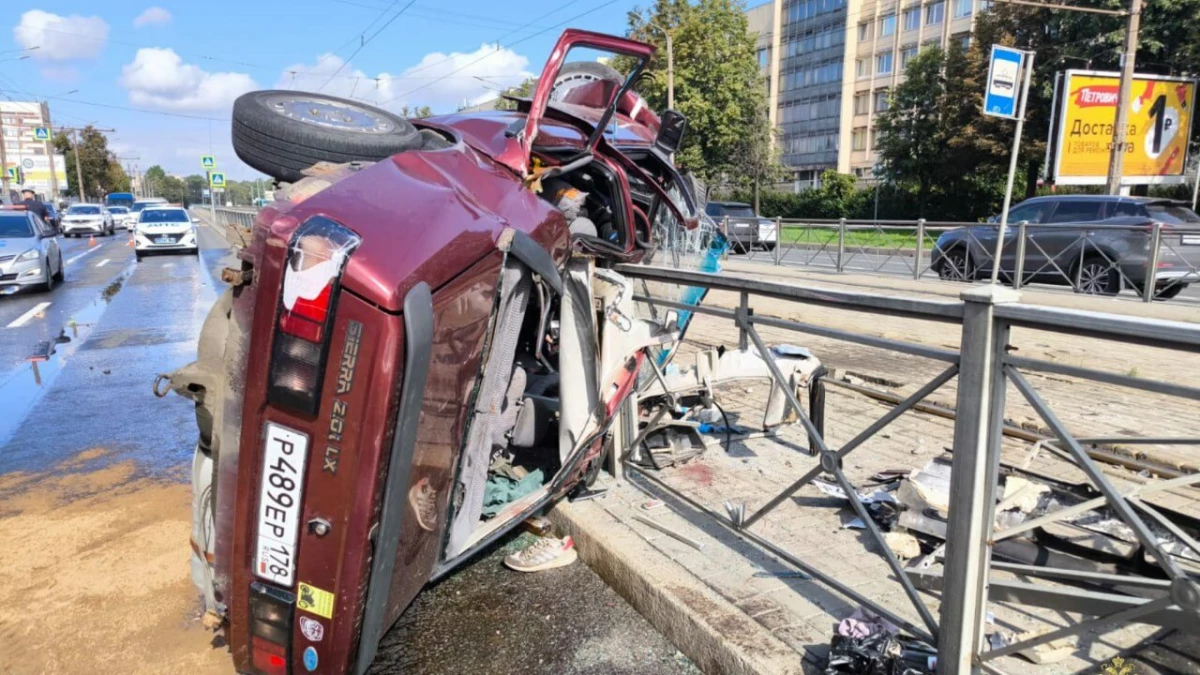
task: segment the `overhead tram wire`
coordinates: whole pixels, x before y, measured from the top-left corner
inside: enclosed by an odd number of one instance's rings
[[[340,64],[338,68],[317,91],[322,91],[365,47],[402,15],[415,3],[415,0],[408,0],[410,1],[369,37],[361,41],[360,45]],[[389,7],[380,17],[397,4],[399,0],[394,0]],[[361,33],[365,36],[366,32],[373,26],[379,17]]]

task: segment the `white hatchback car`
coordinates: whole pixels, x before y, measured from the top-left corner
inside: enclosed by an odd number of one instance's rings
[[[157,252],[182,252],[198,254],[198,239],[195,223],[200,222],[190,216],[184,208],[171,206],[150,206],[142,210],[134,230],[135,254],[139,262],[145,255]]]

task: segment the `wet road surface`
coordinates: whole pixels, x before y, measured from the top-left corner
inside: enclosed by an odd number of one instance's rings
[[[173,594],[156,591],[139,600],[122,596],[135,616],[138,601],[189,608],[156,633],[135,633],[111,622],[90,648],[106,653],[114,672],[224,672],[229,657],[209,651],[187,575],[188,478],[196,433],[191,403],[179,397],[155,398],[150,388],[155,376],[193,361],[201,324],[220,291],[218,271],[232,258],[222,237],[202,225],[200,255],[160,255],[136,261],[126,233],[95,240],[61,239],[67,281],[48,293],[24,292],[0,299],[0,467],[0,533],[9,525],[30,568],[53,579],[31,576],[21,582],[49,596],[38,607],[75,606],[82,599],[63,594],[67,576],[104,568],[103,577],[135,579],[152,571]],[[385,638],[374,673],[422,673],[669,674],[698,672],[680,653],[582,563],[540,574],[517,574],[499,565],[507,547],[528,545],[526,536],[510,537],[489,553],[424,593]],[[185,662],[142,666],[125,650],[132,643],[201,645],[176,651]],[[105,522],[124,523],[146,538],[113,543],[120,555],[88,542],[102,534],[83,521],[101,516]],[[51,542],[22,519],[52,518],[64,536]],[[0,672],[43,672],[48,665],[26,660],[10,671],[0,654]],[[116,592],[97,579],[97,588],[81,588],[87,603],[101,602],[105,592]],[[171,534],[155,533],[154,508]],[[0,610],[0,636],[13,640]],[[40,655],[46,651],[31,644],[28,653]]]

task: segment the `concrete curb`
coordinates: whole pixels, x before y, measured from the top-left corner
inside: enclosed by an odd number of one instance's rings
[[[560,533],[572,535],[583,561],[588,565],[705,673],[739,675],[799,675],[804,672],[802,656],[737,607],[717,594],[687,570],[651,546],[630,528],[615,518],[595,501],[572,503],[563,500],[547,514]]]

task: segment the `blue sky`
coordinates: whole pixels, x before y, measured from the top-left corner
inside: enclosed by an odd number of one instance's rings
[[[145,168],[157,163],[178,174],[199,173],[199,156],[212,151],[233,179],[256,175],[235,158],[230,144],[228,119],[232,102],[239,94],[255,89],[294,88],[353,97],[395,110],[404,105],[429,105],[437,112],[451,111],[464,102],[475,102],[538,72],[557,35],[567,26],[622,34],[628,11],[649,0],[298,0],[216,0],[182,3],[157,0],[121,0],[103,3],[74,0],[23,5],[20,0],[4,0],[0,18],[0,99],[13,100],[49,99],[54,125],[111,127],[110,146],[129,163]]]

